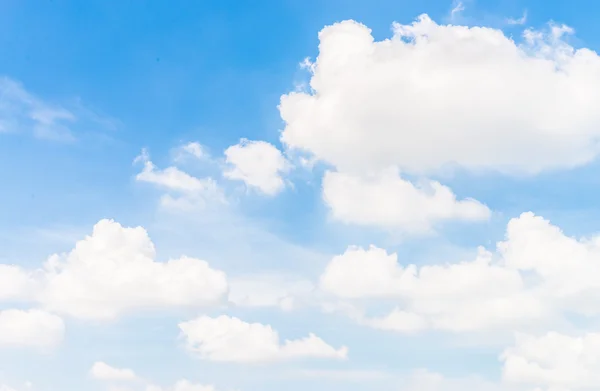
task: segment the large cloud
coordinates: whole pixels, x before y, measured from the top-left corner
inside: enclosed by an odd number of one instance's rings
[[[510,173],[535,173],[541,170],[586,164],[596,157],[600,149],[596,141],[600,133],[600,56],[588,49],[573,49],[564,39],[564,34],[571,32],[570,28],[554,26],[547,32],[525,31],[523,44],[518,44],[499,30],[484,27],[442,26],[423,15],[411,25],[395,24],[393,38],[375,42],[369,28],[354,21],[346,21],[326,27],[321,31],[318,57],[312,67],[311,92],[295,92],[282,96],[279,113],[286,124],[281,139],[290,148],[304,150],[344,171],[378,170],[393,166],[412,173],[426,173],[454,164],[470,169],[492,169]]]
[[[0,348],[7,346],[24,347],[43,348],[42,349],[55,347],[63,340],[65,332],[65,326],[63,320],[58,316],[39,310],[5,310],[0,312]]]
[[[493,262],[491,254],[482,250],[474,261],[452,264],[402,267],[398,264],[396,254],[389,254],[383,249],[372,247],[367,250],[360,248],[350,248],[342,255],[334,257],[321,277],[321,288],[341,298],[352,299],[370,298],[375,299],[397,299],[401,305],[387,316],[382,318],[362,320],[365,324],[378,328],[404,332],[411,332],[429,328],[453,331],[469,331],[512,326],[545,318],[547,314],[543,303],[525,289],[525,284],[518,271],[505,268]]]
[[[82,318],[101,319],[112,319],[129,310],[174,307],[196,307],[217,304],[227,292],[227,281],[224,272],[212,269],[205,261],[184,256],[164,262],[155,262],[155,248],[146,231],[141,227],[127,228],[111,220],[102,220],[95,225],[91,235],[78,242],[70,253],[62,255],[53,255],[47,263],[41,283],[43,290],[38,299],[46,309]]]
[[[303,358],[318,358],[345,359],[347,355],[347,347],[336,349],[328,344],[320,338],[312,334],[305,338],[294,340],[287,340],[281,345],[278,333],[271,326],[258,323],[248,323],[236,318],[223,315],[216,318],[202,316],[192,320],[180,323],[180,328],[189,350],[197,354],[200,358],[213,361],[247,363],[276,361]]]
[[[343,299],[394,299],[399,306],[386,317],[361,320],[366,324],[379,328],[405,332],[432,329],[459,331],[487,330],[500,328],[511,330],[518,326],[541,325],[567,313],[574,313],[586,316],[600,316],[600,284],[597,278],[600,270],[600,237],[579,239],[569,237],[548,221],[531,213],[525,213],[508,223],[505,240],[498,243],[494,253],[481,249],[475,260],[450,264],[417,266],[413,265],[400,266],[396,254],[388,254],[385,250],[373,247],[367,250],[351,246],[344,254],[334,257],[321,276],[320,286],[323,290]]]

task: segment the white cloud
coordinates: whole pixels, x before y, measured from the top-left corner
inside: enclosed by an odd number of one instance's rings
[[[244,363],[267,362],[300,358],[318,358],[345,359],[347,355],[347,347],[336,349],[329,345],[321,339],[313,334],[301,339],[293,340],[287,340],[281,345],[278,333],[269,326],[258,323],[247,323],[237,318],[223,315],[216,318],[204,316],[179,324],[182,334],[186,341],[187,348],[202,359],[220,362],[233,362]]]
[[[589,307],[583,307],[583,298],[592,298],[600,291],[590,275],[594,275],[593,270],[580,266],[577,257],[589,258],[584,244],[565,237],[545,220],[528,213],[509,222],[506,241],[499,243],[496,254],[480,249],[478,256],[473,261],[450,264],[416,266],[411,264],[403,267],[398,263],[396,254],[388,254],[385,250],[374,247],[366,250],[352,246],[343,254],[333,258],[321,276],[320,285],[323,290],[343,299],[379,298],[394,299],[398,307],[388,315],[380,318],[363,318],[358,321],[373,327],[402,332],[413,332],[425,329],[433,329],[460,332],[483,330],[510,329],[519,326],[525,327],[550,321],[564,310],[583,312],[592,308],[597,301],[588,302]],[[544,266],[557,268],[555,276],[536,272],[540,278],[532,278],[525,273],[533,271],[523,261],[536,259]],[[568,298],[560,295],[565,290],[575,296]],[[546,230],[536,227],[536,223]]]
[[[465,7],[462,1],[457,1],[455,0],[453,3],[453,7],[450,12],[450,16],[451,20],[454,20],[456,17],[457,16],[465,10]]]
[[[463,391],[467,390],[480,391],[517,391],[518,389],[502,384],[492,382],[477,376],[455,377],[447,377],[440,374],[424,370],[418,370],[403,379],[402,384],[401,391]]]
[[[38,300],[48,309],[76,317],[95,319],[112,319],[129,310],[174,307],[200,307],[219,303],[227,292],[227,281],[224,273],[211,268],[207,262],[185,256],[165,262],[155,262],[155,248],[145,229],[141,227],[127,228],[111,220],[102,220],[94,226],[92,234],[76,244],[74,249],[68,254],[51,256],[46,265],[43,284],[44,289]]]
[[[135,374],[133,370],[125,368],[122,369],[113,367],[103,362],[95,362],[92,367],[90,371],[90,375],[94,378],[99,380],[110,381],[133,381],[138,379],[137,375]]]
[[[212,385],[204,385],[191,383],[190,381],[184,379],[178,381],[172,386],[167,388],[163,388],[155,385],[151,385],[146,388],[146,391],[216,391],[216,388]]]
[[[39,310],[27,310],[29,311],[11,309],[9,310],[0,311],[0,348],[7,346],[43,348],[52,348],[58,345],[64,339],[65,327],[63,320],[58,316]]]
[[[340,172],[378,171],[393,165],[408,173],[430,173],[451,164],[474,170],[490,169],[508,173],[536,173],[542,170],[578,166],[591,162],[600,150],[597,141],[600,131],[600,56],[588,49],[574,49],[561,37],[572,30],[554,25],[549,33],[527,30],[522,44],[515,43],[500,30],[484,27],[442,26],[424,15],[411,25],[394,24],[394,36],[390,39],[376,42],[367,27],[351,20],[325,27],[320,33],[319,53],[311,80],[312,92],[295,92],[282,96],[279,110],[285,125],[281,139],[288,148],[304,150],[333,165]]]
[[[509,18],[507,19],[507,23],[510,25],[524,25],[527,21],[528,14],[526,10],[525,10],[521,17],[517,19],[513,18]]]
[[[229,301],[237,306],[246,307],[279,307],[283,310],[291,310],[296,306],[307,302],[315,290],[314,284],[310,281],[290,276],[273,273],[258,274],[242,276],[230,279]]]
[[[215,201],[221,203],[225,202],[222,192],[217,183],[214,179],[209,177],[203,178],[197,178],[173,166],[162,169],[158,169],[151,160],[146,150],[143,150],[140,156],[137,157],[134,162],[143,162],[143,169],[136,177],[137,181],[150,183],[169,192],[161,197],[161,205],[172,209],[187,210],[199,207],[201,208],[211,201]]]
[[[504,363],[503,372],[503,379],[510,383],[549,387],[553,389],[565,390],[570,389],[598,389],[600,385],[600,333],[589,333],[576,337],[551,332],[541,336],[518,335],[514,346],[507,349],[503,352],[501,358]]]
[[[319,369],[298,369],[290,372],[285,375],[294,378],[311,378],[324,379],[345,382],[371,382],[380,380],[384,380],[388,381],[393,379],[394,375],[390,373],[374,370],[341,370]]]
[[[399,266],[396,254],[389,254],[384,250],[373,246],[367,250],[357,247],[350,247],[344,254],[335,256],[327,266],[320,279],[320,285],[323,290],[342,298],[387,297],[398,295],[402,287],[403,280],[412,279],[414,274],[414,265],[408,271]]]
[[[455,195],[449,188],[434,181],[424,182],[418,187],[400,177],[396,169],[391,169],[376,175],[359,176],[351,174],[327,171],[323,179],[323,199],[330,209],[332,217],[345,223],[351,223],[369,226],[379,226],[387,228],[395,228],[410,232],[429,232],[433,225],[439,222],[450,220],[481,221],[490,218],[490,210],[484,205],[473,199],[457,200]]]
[[[487,330],[513,330],[522,327],[549,327],[559,320],[569,322],[568,315],[576,314],[592,318],[600,315],[600,283],[597,278],[600,273],[600,235],[579,239],[567,236],[557,227],[541,217],[530,213],[524,213],[508,222],[505,239],[497,244],[494,253],[481,249],[474,261],[419,266],[412,265],[400,266],[396,254],[388,254],[385,250],[373,247],[367,250],[352,246],[343,254],[333,258],[322,274],[319,284],[322,290],[344,300],[369,299],[391,299],[397,306],[390,314],[378,318],[356,317],[358,321],[373,327],[402,332],[413,332],[425,329],[433,329],[460,332]]]
[[[51,105],[36,97],[25,89],[21,84],[7,77],[0,77],[0,133],[5,132],[27,132],[31,131],[36,137],[55,140],[72,141],[74,137],[69,127],[76,119],[75,115],[71,112],[61,107]]]
[[[26,298],[32,295],[37,287],[36,281],[32,275],[18,266],[0,264],[0,300],[9,300]]]
[[[19,82],[7,77],[0,76],[0,133],[22,133],[31,134],[36,138],[65,142],[72,142],[81,135],[91,133],[99,130],[114,129],[119,121],[99,114],[84,106],[79,99],[69,103],[68,108],[44,100],[29,91]]]
[[[4,385],[0,384],[0,391],[16,391],[15,389],[7,385]]]
[[[181,158],[186,155],[191,156],[197,159],[208,159],[211,157],[205,147],[198,142],[190,142],[183,145],[178,149],[178,153],[177,158]]]
[[[231,166],[223,172],[224,176],[230,179],[243,181],[248,187],[256,189],[265,194],[272,196],[282,191],[285,185],[282,175],[288,171],[290,167],[289,163],[279,150],[271,144],[263,141],[250,141],[243,138],[238,144],[231,146],[225,150],[226,163]]]

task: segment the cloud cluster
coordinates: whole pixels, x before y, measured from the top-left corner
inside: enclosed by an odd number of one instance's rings
[[[397,300],[398,307],[386,317],[365,320],[366,324],[379,328],[400,331],[414,331],[426,329],[448,330],[457,332],[500,329],[509,330],[531,324],[549,322],[565,313],[575,313],[585,316],[599,316],[600,285],[595,277],[600,267],[600,239],[596,237],[578,240],[564,235],[560,229],[541,217],[528,212],[508,222],[505,239],[497,244],[495,253],[481,249],[474,260],[465,262],[418,266],[409,264],[402,267],[395,254],[388,254],[385,250],[374,247],[367,249],[351,247],[344,254],[334,257],[321,276],[320,285],[323,290],[342,299],[363,299],[384,298]]]
[[[82,319],[97,320],[112,320],[129,311],[152,310],[177,307],[202,308],[224,302],[228,291],[227,279],[224,272],[214,269],[205,261],[184,256],[164,262],[155,261],[155,248],[144,228],[127,228],[111,220],[101,220],[94,227],[91,235],[77,242],[73,250],[68,253],[51,255],[41,269],[29,271],[16,266],[0,265],[0,299],[4,301],[21,301],[35,303],[43,309],[0,311],[0,345],[52,347],[61,341],[65,330],[64,322],[55,313]]]
[[[515,41],[499,29],[438,24],[425,14],[411,24],[394,23],[392,38],[376,41],[367,26],[348,20],[325,27],[319,34],[319,50],[316,61],[304,63],[310,74],[310,90],[289,92],[281,97],[279,111],[285,125],[280,138],[288,152],[299,151],[334,168],[323,178],[323,197],[334,219],[344,222],[416,233],[428,232],[447,220],[481,221],[489,218],[490,211],[474,199],[458,200],[450,189],[434,181],[423,180],[424,187],[405,179],[406,175],[429,176],[457,167],[472,172],[494,171],[511,175],[530,175],[553,169],[567,169],[590,163],[600,152],[598,140],[600,126],[600,58],[593,50],[572,48],[565,37],[574,31],[566,26],[552,25],[544,31],[525,30],[521,40]],[[463,10],[462,4],[457,3],[454,10]]]
[[[520,43],[494,28],[438,25],[425,14],[409,25],[394,24],[392,38],[376,42],[367,26],[346,20],[321,30],[318,59],[307,65],[311,72],[310,91],[297,91],[282,96],[279,110],[285,125],[281,135],[286,154],[267,142],[244,140],[226,149],[221,160],[211,158],[200,143],[185,144],[178,155],[217,163],[223,179],[242,182],[250,189],[271,197],[283,191],[291,164],[286,155],[298,151],[328,165],[322,180],[322,198],[334,219],[345,223],[417,233],[431,232],[440,223],[453,220],[477,222],[489,219],[492,212],[482,201],[459,197],[447,186],[426,178],[454,166],[469,172],[499,172],[506,175],[534,175],[547,170],[573,168],[592,162],[600,153],[600,56],[588,49],[576,49],[567,42],[569,27],[553,25],[546,31],[526,30]],[[112,220],[99,220],[90,235],[76,243],[70,252],[52,255],[39,270],[28,270],[12,265],[0,265],[0,301],[27,302],[40,308],[0,310],[0,346],[54,347],[62,341],[66,326],[60,315],[89,320],[114,320],[129,312],[179,308],[206,309],[225,302],[240,307],[277,307],[290,311],[303,302],[342,312],[366,327],[403,333],[429,332],[517,334],[513,344],[499,354],[503,383],[496,384],[478,378],[450,379],[424,371],[404,378],[403,390],[530,390],[583,390],[600,388],[600,333],[577,331],[571,316],[594,322],[600,314],[600,234],[587,238],[571,238],[547,220],[530,212],[509,221],[504,239],[491,249],[480,248],[473,260],[423,265],[410,264],[382,248],[352,246],[329,261],[316,283],[265,275],[240,277],[229,282],[225,273],[210,266],[206,261],[185,256],[158,262],[153,242],[143,227],[128,228]],[[281,341],[279,332],[269,325],[226,315],[201,315],[178,324],[186,350],[202,360],[243,364],[312,359],[347,360],[348,347],[335,347],[315,335]],[[17,131],[29,125],[39,137],[69,137],[67,124],[76,118],[69,111],[44,104],[9,79],[0,79],[0,131]],[[159,169],[144,151],[138,159],[144,166],[135,179],[164,189],[161,205],[185,210],[227,200],[220,181],[211,177],[198,178],[175,166]],[[99,361],[92,366],[89,375],[104,382],[145,382],[130,369],[119,369]],[[144,383],[146,391],[214,391],[216,387],[180,380],[168,388]],[[385,316],[372,315],[383,305],[392,304]],[[565,324],[570,331],[538,333]],[[452,14],[462,11],[458,2]]]

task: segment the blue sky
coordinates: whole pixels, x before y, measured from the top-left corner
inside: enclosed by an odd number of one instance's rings
[[[535,1],[313,1],[196,2],[8,1],[0,2],[0,346],[0,391],[105,390],[115,391],[314,390],[482,391],[585,390],[600,388],[599,312],[600,285],[592,277],[600,268],[597,143],[600,126],[600,41],[594,1]]]

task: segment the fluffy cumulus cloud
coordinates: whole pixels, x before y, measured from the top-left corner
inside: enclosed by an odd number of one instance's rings
[[[398,166],[402,172],[429,173],[449,165],[457,165],[470,170],[496,170],[507,173],[536,173],[545,169],[575,167],[592,161],[600,150],[597,140],[600,130],[600,56],[588,49],[575,49],[563,38],[573,30],[563,26],[552,26],[545,32],[526,30],[520,44],[494,28],[439,25],[424,14],[410,25],[394,24],[391,40],[375,41],[368,27],[353,21],[346,21],[326,27],[319,34],[319,54],[311,69],[310,92],[295,92],[282,96],[279,113],[286,124],[280,139],[289,148],[305,151],[343,171],[360,172]]]
[[[59,317],[44,311],[32,309],[34,310],[8,310],[0,311],[0,349],[3,347],[28,347],[44,349],[54,347],[62,342],[65,332],[65,326],[63,320]]]
[[[211,268],[206,261],[184,256],[164,262],[155,262],[155,248],[145,229],[141,227],[129,228],[111,220],[102,220],[94,226],[92,234],[76,244],[74,249],[67,254],[51,256],[45,266],[43,281],[43,291],[38,300],[48,309],[76,317],[95,319],[112,319],[127,311],[139,309],[150,309],[174,307],[200,307],[219,303],[227,292],[227,282],[225,273]]]
[[[116,368],[109,365],[103,362],[95,362],[90,371],[90,375],[94,378],[99,380],[108,381],[134,381],[138,379],[137,375],[135,374],[133,370],[126,368]]]
[[[142,171],[136,175],[136,180],[142,182],[150,183],[166,191],[166,193],[161,198],[161,205],[168,208],[182,210],[187,210],[204,207],[210,202],[224,203],[225,199],[220,188],[215,180],[210,177],[202,178],[198,178],[187,173],[174,166],[169,167],[162,169],[157,168],[151,160],[147,151],[143,150],[141,155],[136,158],[134,162],[140,162],[144,165]],[[188,153],[196,154],[201,152],[199,145],[189,144],[185,147]]]
[[[508,383],[542,387],[547,387],[552,390],[598,389],[600,385],[600,333],[589,333],[578,336],[563,335],[555,332],[551,332],[541,336],[517,335],[515,345],[505,350],[501,356],[504,363],[503,372],[503,378]]]
[[[364,176],[328,171],[323,178],[323,198],[330,210],[333,218],[342,222],[363,225],[399,229],[412,232],[426,232],[431,230],[433,224],[448,220],[481,221],[489,218],[490,210],[478,201],[470,199],[458,200],[452,190],[436,181],[423,181],[422,186],[418,187],[403,179],[395,169],[388,169],[376,175],[368,175]]]
[[[372,247],[367,250],[360,248],[349,248],[344,254],[334,257],[322,275],[320,283],[323,290],[344,299],[396,299],[403,304],[384,317],[360,320],[366,324],[376,328],[404,332],[412,332],[430,328],[451,331],[470,331],[503,327],[545,319],[548,315],[543,303],[525,289],[524,281],[518,271],[505,268],[493,261],[491,253],[481,250],[479,256],[473,261],[454,264],[421,266],[409,265],[402,267],[398,262],[396,254],[389,254],[383,249]]]
[[[328,344],[320,338],[313,334],[301,339],[287,340],[282,344],[279,339],[279,334],[271,326],[258,323],[248,323],[237,318],[223,315],[215,318],[204,316],[178,324],[188,349],[202,359],[220,362],[232,362],[245,363],[268,362],[304,358],[316,358],[345,359],[347,355],[347,347],[336,349]]]
[[[399,306],[386,316],[379,318],[366,318],[361,321],[374,327],[405,332],[422,330],[427,328],[452,331],[469,331],[513,328],[521,326],[548,324],[567,313],[574,313],[587,317],[599,316],[600,286],[596,277],[600,270],[600,240],[598,236],[582,239],[566,236],[560,229],[541,217],[529,212],[509,221],[505,239],[497,244],[495,253],[480,249],[478,256],[472,261],[422,266],[409,265],[403,266],[399,263],[396,254],[388,254],[385,250],[374,247],[367,249],[351,247],[343,254],[333,258],[321,276],[320,285],[323,290],[341,299],[395,299]]]
[[[242,181],[249,187],[257,190],[267,195],[273,196],[283,190],[285,183],[282,175],[286,173],[290,168],[290,164],[283,155],[280,150],[271,144],[263,141],[253,141],[242,139],[238,144],[231,146],[225,150],[226,163],[230,166],[224,170],[224,176],[229,179]]]

